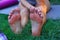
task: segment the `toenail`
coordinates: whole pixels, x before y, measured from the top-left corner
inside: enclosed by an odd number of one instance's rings
[[[42,13],[41,15],[40,15],[42,19],[43,17]]]

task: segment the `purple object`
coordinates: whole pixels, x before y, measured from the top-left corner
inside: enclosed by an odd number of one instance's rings
[[[8,6],[12,6],[13,5],[18,4],[18,0],[0,0],[0,9],[8,7]]]
[[[5,34],[4,33],[0,33],[0,40],[8,40]]]

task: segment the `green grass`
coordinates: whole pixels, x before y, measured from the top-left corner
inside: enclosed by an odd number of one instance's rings
[[[54,5],[55,3],[55,5],[59,5],[60,4],[60,0],[50,0],[50,3]]]
[[[29,19],[29,21],[25,28],[23,30],[21,34],[17,35],[12,32],[8,23],[7,17],[8,15],[1,14],[0,17],[0,30],[7,36],[8,40],[60,40],[60,20],[56,20],[48,19],[46,23],[47,24],[43,24],[45,25],[43,26],[41,35],[39,37],[35,37],[31,35],[31,24]]]

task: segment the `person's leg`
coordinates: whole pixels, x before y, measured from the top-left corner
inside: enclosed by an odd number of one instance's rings
[[[28,21],[28,16],[29,12],[27,8],[20,3],[19,6],[20,4],[20,10],[21,20],[21,24],[23,28],[27,23]]]
[[[13,10],[12,10],[9,15],[8,17],[8,21],[12,30],[15,34],[21,33],[22,29],[20,22],[21,18],[20,14],[20,10],[17,8]]]
[[[32,35],[35,36],[39,36],[41,34],[41,30],[43,26],[43,25],[46,21],[46,14],[49,9],[50,9],[50,5],[48,1],[47,2],[45,1],[46,4],[42,5],[38,5],[36,6],[37,10],[40,9],[40,11],[34,13],[30,13],[30,17],[32,25]]]
[[[46,15],[44,18],[44,16],[42,12],[37,13],[37,12],[33,13],[30,13],[30,17],[32,25],[32,35],[35,36],[39,36],[41,32],[42,27],[44,23],[43,22],[45,21],[46,17],[45,19]],[[44,21],[43,21],[43,20],[44,20]]]
[[[24,8],[22,4],[20,4],[20,8],[17,8],[15,9],[10,12],[9,16],[8,16],[8,21],[13,32],[16,34],[18,34],[21,33],[22,30],[21,24],[22,24],[22,26],[25,26],[26,23],[27,23],[28,20],[28,10],[25,7]],[[20,9],[21,9],[21,13],[20,13]],[[25,12],[25,11],[27,11]],[[21,14],[21,15],[20,15]]]

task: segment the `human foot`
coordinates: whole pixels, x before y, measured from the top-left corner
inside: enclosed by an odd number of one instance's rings
[[[14,9],[13,11],[12,9],[12,13],[11,11],[8,17],[8,21],[12,30],[15,34],[21,33],[22,29],[21,25],[20,24],[21,17],[20,14],[20,10],[18,9]]]
[[[36,10],[33,11],[35,12],[30,13],[30,17],[32,25],[32,35],[35,36],[39,36],[40,35],[43,24],[43,18],[44,16],[42,12],[40,10],[39,12]]]

